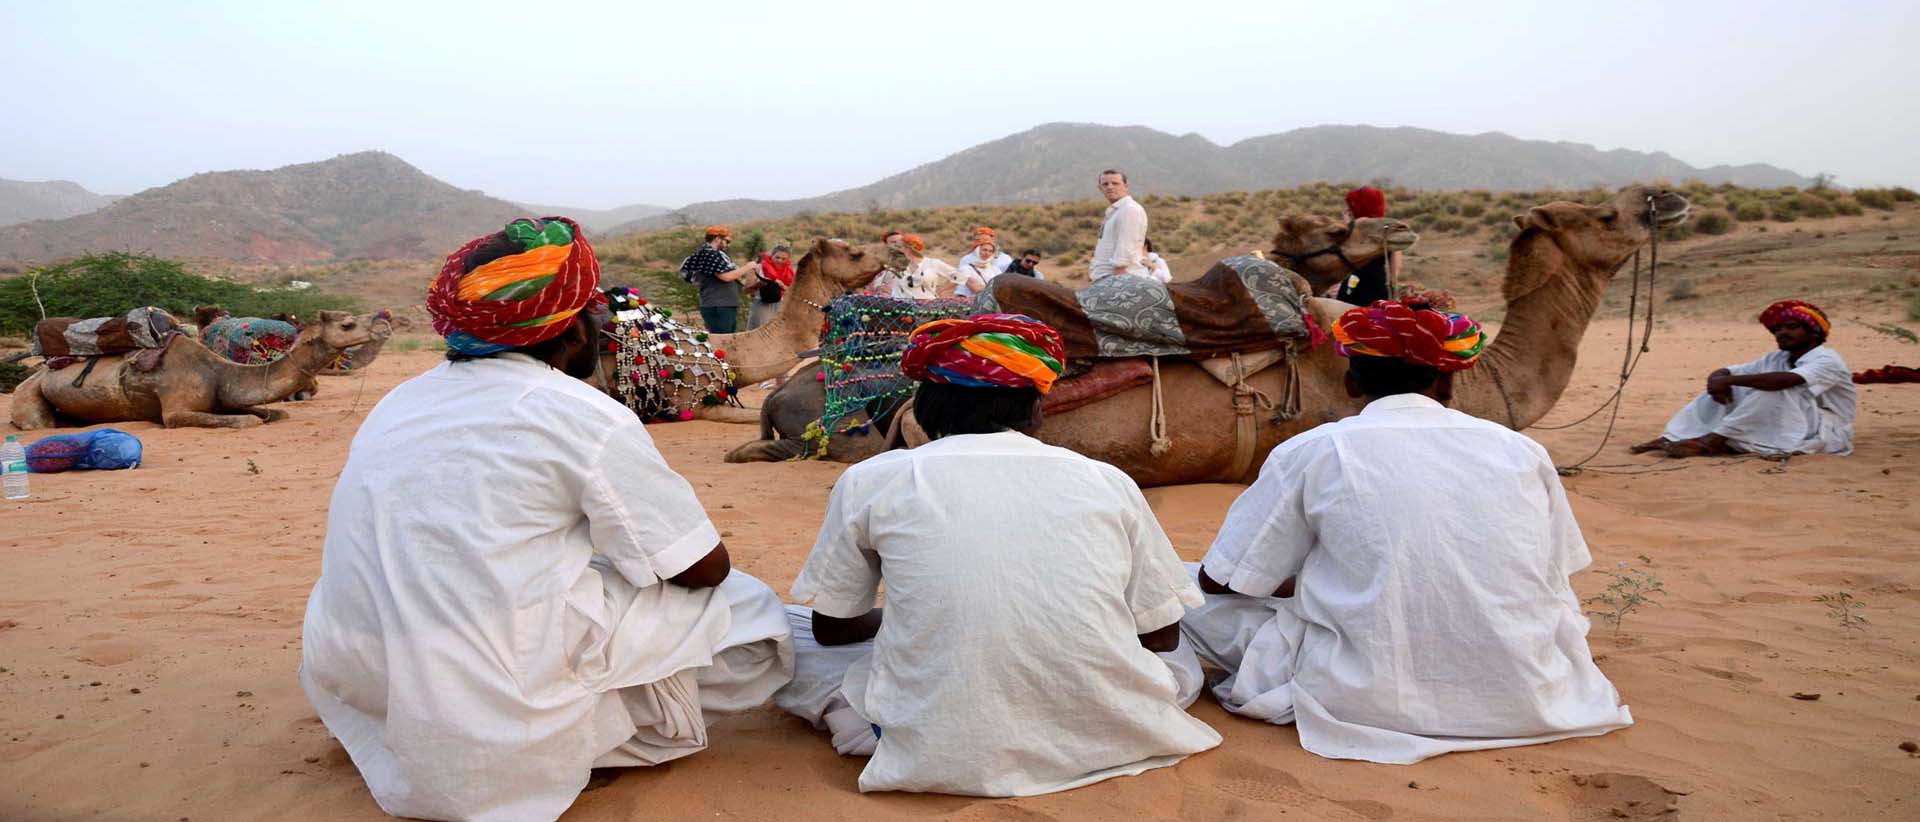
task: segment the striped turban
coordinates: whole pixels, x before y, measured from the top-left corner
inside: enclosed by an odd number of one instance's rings
[[[1774,303],[1764,310],[1759,317],[1760,324],[1770,328],[1788,320],[1799,321],[1824,339],[1830,332],[1830,321],[1821,309],[1810,303],[1798,300],[1783,300]]]
[[[427,304],[436,332],[445,337],[451,350],[476,357],[538,343],[559,335],[582,309],[605,300],[598,290],[599,268],[596,256],[575,222],[562,216],[539,219],[524,218],[508,223],[503,231],[473,240],[450,255],[428,292]]]
[[[1342,355],[1396,358],[1412,364],[1433,367],[1445,374],[1471,368],[1486,345],[1486,338],[1478,324],[1465,314],[1412,307],[1404,303],[1381,300],[1367,307],[1351,309],[1340,316],[1333,326],[1333,336]]]
[[[1065,356],[1062,339],[1058,331],[1036,320],[1016,314],[983,314],[964,319],[947,319],[926,323],[913,331],[901,362],[902,373],[910,379],[970,387],[1034,388],[1045,395],[1064,368]]]

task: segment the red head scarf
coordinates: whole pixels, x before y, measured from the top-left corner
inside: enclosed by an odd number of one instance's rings
[[[426,303],[435,328],[455,350],[476,356],[538,343],[561,334],[580,310],[605,300],[598,290],[599,266],[593,250],[574,221],[563,216],[540,219],[522,218],[508,224],[503,231],[475,239],[449,255],[429,291]]]
[[[971,242],[972,248],[977,248],[981,245],[988,243],[995,243],[997,247],[997,235],[994,229],[985,226],[976,228],[973,232]]]
[[[1813,304],[1798,300],[1782,300],[1772,304],[1760,314],[1759,320],[1762,325],[1770,328],[1788,320],[1799,321],[1818,334],[1824,339],[1830,332],[1830,321],[1822,310]]]
[[[914,234],[903,234],[902,239],[904,244],[918,253],[924,254],[926,245],[924,240],[920,235]]]
[[[1366,186],[1352,190],[1346,194],[1345,199],[1349,212],[1356,218],[1382,218],[1386,216],[1386,197],[1380,189],[1370,186]]]
[[[1405,303],[1381,300],[1367,307],[1351,309],[1339,317],[1332,330],[1341,355],[1389,357],[1451,373],[1470,368],[1485,348],[1486,339],[1478,324],[1464,314],[1411,307]]]
[[[921,326],[912,333],[901,363],[902,373],[910,379],[971,387],[1034,388],[1045,395],[1064,368],[1065,354],[1060,333],[1035,319],[1013,314],[984,314],[965,319],[942,319]]]

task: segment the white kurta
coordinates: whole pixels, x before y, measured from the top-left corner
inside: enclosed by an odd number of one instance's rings
[[[887,591],[885,614],[870,657],[851,662],[842,689],[852,708],[881,731],[876,751],[859,779],[861,791],[901,790],[1001,796],[1044,794],[1167,765],[1219,744],[1219,734],[1181,709],[1176,678],[1159,656],[1141,646],[1137,636],[1175,623],[1200,597],[1136,485],[1118,469],[1016,433],[950,436],[911,450],[884,453],[849,468],[835,486],[818,540],[793,587],[793,596],[829,616],[851,619],[872,609],[883,575]]]
[[[1567,577],[1590,563],[1590,556],[1546,450],[1520,434],[1412,394],[1372,401],[1360,414],[1299,434],[1272,451],[1254,485],[1236,500],[1202,565],[1210,577],[1245,595],[1212,596],[1182,624],[1201,655],[1233,674],[1215,685],[1215,694],[1229,710],[1280,724],[1296,722],[1303,747],[1321,756],[1403,764],[1451,751],[1513,746],[1603,733],[1632,724],[1613,687],[1593,663],[1585,638],[1588,625]],[[1284,579],[1298,575],[1296,597],[1269,598]]]
[[[1793,364],[1787,351],[1774,350],[1752,362],[1727,367],[1735,376],[1790,371],[1804,378],[1805,384],[1776,392],[1742,387],[1733,388],[1732,402],[1722,405],[1703,392],[1671,419],[1662,436],[1671,442],[1719,433],[1739,451],[1766,454],[1814,453],[1851,454],[1857,397],[1849,367],[1836,351],[1823,344],[1811,349]]]
[[[397,816],[437,819],[518,820],[555,818],[570,805],[594,766],[651,764],[695,752],[706,745],[704,710],[743,710],[763,701],[791,677],[792,659],[785,616],[774,593],[738,571],[719,588],[695,590],[664,583],[710,552],[720,539],[686,482],[668,467],[631,411],[592,388],[521,354],[483,360],[444,364],[395,388],[373,409],[355,437],[331,502],[321,575],[309,600],[303,634],[302,684],[318,715],[347,750],[383,809]]]
[[[1145,243],[1149,220],[1144,208],[1129,195],[1111,204],[1106,211],[1100,236],[1094,250],[1089,269],[1090,279],[1097,280],[1113,274],[1149,274],[1144,265]]]

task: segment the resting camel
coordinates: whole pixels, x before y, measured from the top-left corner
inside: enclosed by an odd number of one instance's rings
[[[347,312],[322,311],[317,321],[300,332],[291,351],[283,358],[265,365],[240,365],[227,360],[186,334],[173,337],[156,369],[145,372],[133,368],[134,355],[103,356],[78,388],[72,384],[84,366],[76,363],[57,371],[40,371],[16,388],[11,407],[13,425],[23,430],[54,427],[59,419],[77,420],[86,424],[131,421],[156,421],[168,427],[211,427],[244,428],[286,418],[286,412],[261,406],[283,400],[311,382],[317,372],[347,348],[369,342],[373,338],[363,322]]]
[[[749,385],[786,374],[802,361],[801,353],[817,348],[822,320],[821,307],[846,290],[866,286],[883,270],[884,257],[841,240],[820,238],[796,261],[794,284],[786,291],[775,318],[757,329],[736,334],[711,334],[706,344],[714,350],[724,351],[738,385]],[[696,418],[714,421],[750,424],[760,421],[760,412],[722,405],[695,407]],[[615,359],[610,352],[602,354],[599,374],[611,375]],[[613,394],[611,381],[602,379],[602,389]]]
[[[1613,275],[1651,238],[1653,229],[1685,220],[1690,206],[1684,197],[1657,187],[1628,187],[1598,206],[1554,201],[1514,218],[1521,232],[1511,243],[1502,293],[1507,309],[1501,329],[1472,369],[1455,374],[1453,408],[1521,430],[1541,419],[1554,405],[1571,378],[1580,342]],[[1120,467],[1142,486],[1205,482],[1250,482],[1270,449],[1286,438],[1317,425],[1357,413],[1361,404],[1343,391],[1344,362],[1331,345],[1321,345],[1298,359],[1300,414],[1290,421],[1277,421],[1270,412],[1259,414],[1258,439],[1249,465],[1233,465],[1237,446],[1231,389],[1189,361],[1162,359],[1163,394],[1172,449],[1160,458],[1150,452],[1151,386],[1135,387],[1093,403],[1046,418],[1037,438]],[[1252,387],[1275,399],[1283,396],[1289,367],[1283,362],[1248,378]],[[1308,306],[1323,329],[1351,306],[1334,300],[1313,297]],[[905,415],[899,439],[910,446],[926,439]]]
[[[384,310],[362,319],[373,338],[368,342],[348,349],[318,373],[322,376],[348,376],[362,371],[377,359],[385,343],[393,333],[393,323],[390,313]]]
[[[1323,289],[1389,252],[1410,249],[1419,238],[1403,220],[1369,218],[1358,220],[1351,225],[1318,216],[1288,216],[1281,220],[1267,256],[1305,278],[1314,289]],[[759,414],[761,437],[737,447],[726,455],[726,462],[781,461],[805,454],[809,447],[802,438],[808,427],[822,418],[825,406],[825,388],[816,363],[801,371],[767,397]],[[825,457],[840,462],[854,463],[887,449],[890,418],[872,425],[863,411],[852,418],[853,429],[832,434]]]

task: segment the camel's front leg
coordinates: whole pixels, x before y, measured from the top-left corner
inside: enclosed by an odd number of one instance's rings
[[[283,410],[254,406],[235,409],[241,412],[255,416],[268,423],[282,421],[288,418],[290,414]]]
[[[260,425],[264,422],[258,417],[247,415],[229,415],[195,411],[174,411],[162,413],[162,421],[166,428],[196,427],[217,428],[248,428]]]
[[[52,406],[42,393],[40,387],[47,372],[43,369],[35,373],[17,385],[13,392],[10,408],[12,424],[21,430],[30,430],[55,427],[57,423]]]

